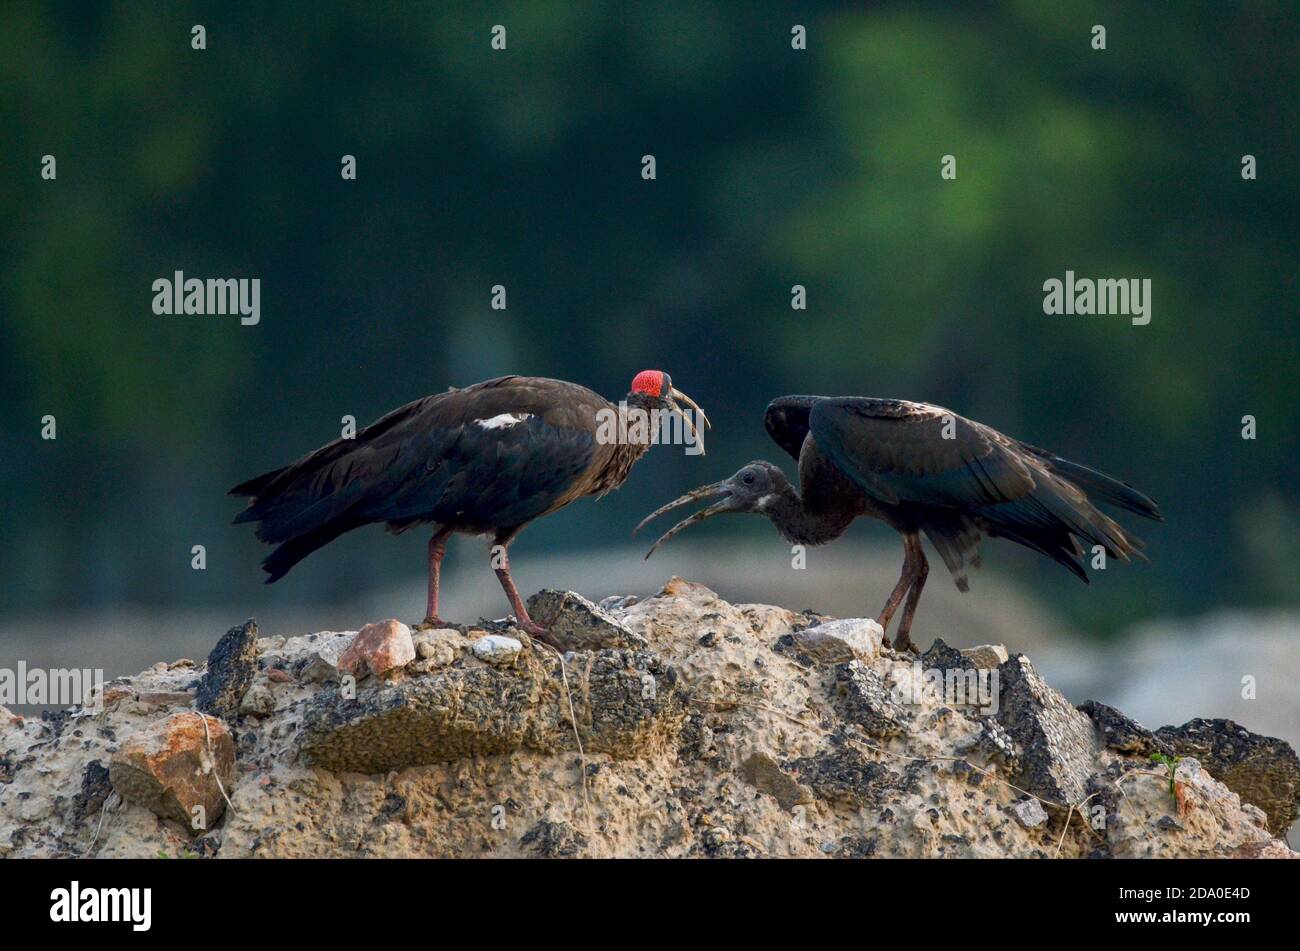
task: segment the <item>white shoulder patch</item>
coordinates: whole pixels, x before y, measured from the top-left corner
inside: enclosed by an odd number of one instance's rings
[[[533,414],[527,413],[505,413],[486,419],[473,420],[475,424],[484,429],[498,429],[512,427],[525,420],[532,418]]]

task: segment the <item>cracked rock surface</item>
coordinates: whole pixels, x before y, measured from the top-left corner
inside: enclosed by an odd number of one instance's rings
[[[257,645],[259,633],[255,620],[249,619],[241,625],[231,628],[219,641],[209,656],[206,671],[197,687],[196,708],[200,711],[219,718],[226,718],[235,713],[257,670]]]
[[[509,669],[478,660],[394,683],[363,683],[353,698],[336,686],[319,693],[305,708],[299,734],[300,748],[309,762],[337,772],[378,773],[435,763],[528,750],[550,754],[577,748],[574,726],[585,750],[623,759],[652,755],[676,741],[685,709],[674,689],[673,676],[652,653],[607,649],[574,657],[562,673],[560,657],[536,646],[521,652]]]
[[[866,619],[835,620],[767,605],[730,603],[702,585],[674,579],[652,597],[612,596],[596,604],[569,592],[542,592],[531,604],[569,648],[560,652],[507,625],[451,626],[415,632],[407,660],[380,676],[340,677],[338,666],[355,632],[261,636],[249,646],[245,625],[227,635],[207,666],[178,660],[105,685],[103,707],[24,719],[0,708],[0,856],[197,856],[816,857],[1291,856],[1270,825],[1295,808],[1295,755],[1286,745],[1224,721],[1200,721],[1151,733],[1101,704],[1075,709],[1020,656],[1008,656],[1002,645],[937,646],[924,661],[877,645]],[[195,830],[151,792],[166,785],[167,771],[147,757],[164,748],[201,768],[210,741],[231,806],[222,811],[205,782],[185,793],[213,815],[210,828]],[[911,689],[917,677],[970,671],[997,677],[997,704],[983,706]],[[221,736],[193,734],[196,689],[226,709]],[[155,783],[134,784],[121,765],[135,756]],[[1166,746],[1182,757],[1174,766],[1152,762],[1148,752]]]

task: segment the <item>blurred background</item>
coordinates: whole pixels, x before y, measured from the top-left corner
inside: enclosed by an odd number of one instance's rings
[[[618,494],[574,506],[529,528],[512,551],[521,590],[567,585],[592,596],[653,592],[673,573],[710,583],[724,595],[846,614],[875,613],[897,575],[902,548],[890,530],[866,522],[792,572],[788,549],[761,519],[713,520],[642,563],[629,529],[657,504],[763,456],[794,470],[761,429],[765,402],[787,392],[892,396],[935,402],[1132,482],[1162,503],[1166,524],[1138,524],[1152,563],[1110,567],[1085,587],[1054,564],[1005,542],[985,543],[985,567],[960,598],[939,565],[913,635],[961,644],[997,639],[1030,653],[1076,701],[1095,695],[1156,726],[1194,716],[1234,716],[1253,729],[1295,736],[1300,507],[1296,486],[1297,18],[1294,4],[918,3],[690,3],[6,4],[0,14],[0,495],[0,656],[129,672],[165,657],[203,656],[226,627],[254,614],[268,633],[355,627],[378,616],[421,617],[425,537],[361,529],[314,555],[273,588],[261,585],[260,547],[226,489],[338,436],[344,414],[363,424],[418,396],[511,371],[573,379],[617,400],[640,368],[664,367],[715,421],[707,457],[653,451]],[[151,282],[178,269],[188,276],[261,278],[261,321],[153,315]],[[1080,276],[1152,279],[1153,319],[1044,316],[1042,283],[1070,269]],[[450,551],[447,614],[462,619],[505,611],[480,542],[458,539]],[[1241,676],[1258,677],[1261,702],[1241,701]],[[1258,180],[1242,181],[1242,155],[1257,156]],[[508,288],[508,310],[489,308],[494,284]],[[40,179],[42,155],[57,157],[57,181]],[[357,156],[357,180],[340,179],[342,155]],[[507,27],[507,50],[490,49],[492,25]],[[790,309],[792,285],[807,287],[807,310]],[[792,25],[806,26],[808,50],[791,49]],[[39,438],[44,415],[57,417],[57,441]],[[957,157],[956,181],[939,177],[944,154]],[[191,49],[192,25],[206,26],[207,50]],[[641,179],[642,155],[656,156],[657,180]],[[1258,439],[1240,438],[1245,414],[1257,417]],[[1106,26],[1107,49],[1091,48],[1093,24]],[[206,546],[206,570],[191,569],[193,545]]]

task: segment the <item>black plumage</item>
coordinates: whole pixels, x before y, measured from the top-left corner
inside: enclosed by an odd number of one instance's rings
[[[935,405],[899,400],[856,397],[785,396],[770,403],[763,419],[772,440],[799,462],[799,490],[794,489],[778,467],[766,461],[752,462],[727,480],[697,489],[653,513],[649,519],[693,500],[716,499],[716,503],[674,526],[654,547],[694,522],[725,512],[757,512],[770,518],[783,536],[796,544],[819,544],[840,536],[859,515],[883,520],[903,536],[905,556],[902,575],[877,619],[885,628],[906,596],[894,646],[911,648],[910,625],[929,569],[919,538],[924,533],[944,561],[960,591],[968,588],[966,568],[979,565],[979,542],[983,536],[1006,538],[1046,555],[1087,582],[1082,544],[1102,547],[1109,556],[1125,561],[1142,552],[1142,542],[1097,508],[1097,502],[1160,521],[1159,506],[1136,489],[1094,469],[1066,460]]]
[[[630,411],[683,413],[678,399],[699,410],[661,371],[642,371],[625,400],[617,406],[583,386],[553,379],[507,376],[425,397],[392,411],[351,438],[340,438],[292,463],[235,486],[231,493],[252,498],[234,522],[256,522],[258,539],[278,546],[263,562],[268,584],[279,579],[310,553],[348,531],[366,524],[383,523],[394,534],[425,523],[432,526],[426,623],[442,623],[437,614],[440,565],[451,533],[487,534],[495,545],[493,563],[521,627],[533,634],[545,633],[528,616],[510,577],[506,548],[525,525],[584,496],[599,496],[622,485],[649,442],[602,438],[602,425]]]

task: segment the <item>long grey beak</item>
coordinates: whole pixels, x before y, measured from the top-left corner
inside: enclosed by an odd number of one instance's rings
[[[682,410],[680,406],[675,405],[678,402],[686,404],[703,422],[706,428],[711,428],[711,424],[702,408],[688,395],[673,387],[670,391],[670,395],[674,403],[675,408],[691,431],[693,440],[700,448],[700,455],[706,454],[702,436],[689,414]]]
[[[661,515],[695,501],[708,498],[719,498],[718,502],[689,516],[672,527],[656,541],[645,555],[645,559],[649,558],[659,546],[688,526],[706,519],[712,516],[735,510],[731,490],[726,480],[697,488],[658,509],[640,522],[634,530],[634,534],[651,521]]]

